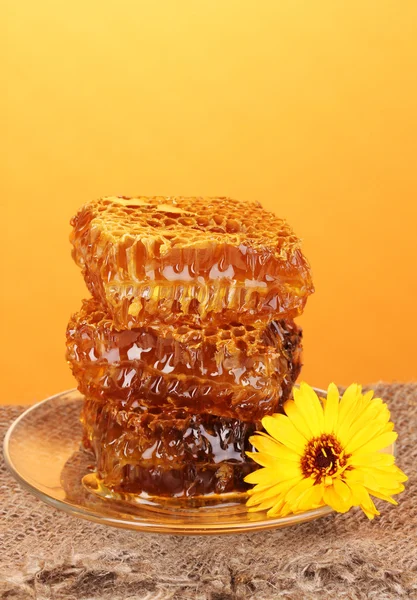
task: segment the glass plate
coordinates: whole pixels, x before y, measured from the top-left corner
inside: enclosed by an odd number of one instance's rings
[[[80,450],[81,428],[79,418],[83,397],[77,390],[71,390],[56,395],[30,407],[10,427],[5,438],[4,453],[7,466],[20,484],[46,503],[75,516],[104,524],[123,528],[156,533],[179,534],[213,534],[236,533],[284,527],[312,520],[332,512],[331,508],[325,507],[282,518],[268,518],[265,512],[249,513],[244,503],[224,498],[221,504],[197,508],[179,508],[169,504],[159,505],[141,498],[136,505],[111,498],[103,498],[87,491],[82,482],[83,476],[93,473],[92,455]],[[315,390],[323,396],[323,391]]]

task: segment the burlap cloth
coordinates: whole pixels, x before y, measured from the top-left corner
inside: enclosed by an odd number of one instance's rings
[[[417,384],[375,386],[377,394],[388,400],[399,437],[397,447],[398,463],[410,477],[398,508],[379,502],[383,515],[371,522],[357,510],[344,515],[335,514],[313,522],[281,530],[230,536],[187,537],[146,534],[111,528],[76,519],[49,507],[22,490],[2,465],[0,477],[1,510],[0,569],[0,597],[9,599],[128,600],[184,600],[188,599],[217,600],[270,599],[376,599],[417,598]],[[3,432],[23,408],[4,406],[0,408],[0,418]]]

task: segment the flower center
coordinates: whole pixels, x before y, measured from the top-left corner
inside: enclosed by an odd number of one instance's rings
[[[313,438],[306,445],[303,456],[301,459],[301,469],[303,474],[306,478],[312,476],[318,484],[327,477],[335,474],[346,465],[348,455],[345,455],[342,446],[336,437],[332,434],[322,434],[321,436]]]

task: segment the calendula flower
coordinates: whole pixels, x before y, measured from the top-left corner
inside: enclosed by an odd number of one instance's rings
[[[259,432],[249,439],[257,451],[246,453],[262,467],[247,476],[244,481],[257,485],[249,491],[250,496],[247,502],[249,510],[267,510],[268,516],[283,516],[328,505],[336,511],[344,513],[354,506],[359,506],[371,520],[378,513],[371,496],[397,504],[392,496],[402,491],[407,477],[395,464],[395,456],[384,452],[397,438],[387,405],[380,398],[373,398],[373,392],[362,393],[361,386],[354,384],[348,387],[341,398],[335,384],[328,385],[327,398],[319,398],[314,390],[304,382],[293,390],[293,400],[287,401],[284,406],[285,414],[277,414],[263,418],[262,424],[266,432]]]

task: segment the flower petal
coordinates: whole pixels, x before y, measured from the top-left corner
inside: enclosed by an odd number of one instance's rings
[[[250,437],[249,440],[252,445],[259,451],[270,455],[280,460],[290,460],[299,462],[300,458],[300,455],[290,449],[272,438],[267,434],[263,432],[257,432],[257,434]]]
[[[323,498],[324,502],[334,510],[341,513],[345,513],[351,508],[351,504],[343,500],[343,499],[336,491],[333,485],[324,487]]]
[[[255,512],[264,511],[270,509],[273,505],[274,507],[275,498],[266,501],[266,502],[256,506],[252,506],[248,508],[248,512]]]
[[[363,472],[359,469],[348,470],[346,469],[343,473],[343,479],[350,482],[351,481],[357,483],[363,484],[365,476]]]
[[[302,480],[300,476],[289,480],[280,482],[258,493],[251,496],[247,502],[247,506],[252,506],[259,503],[262,503],[269,499],[273,498],[277,498],[279,495],[284,494],[292,487]]]
[[[364,479],[363,483],[365,487],[374,489],[383,488],[387,490],[393,489],[392,490],[401,488],[401,492],[404,487],[401,482],[397,478],[395,471],[388,470],[396,467],[394,466],[390,467],[386,467],[383,469],[369,469],[363,468],[361,469],[364,475]]]
[[[265,467],[254,471],[245,476],[244,481],[248,483],[254,484],[269,485],[273,485],[277,481],[276,477],[276,473],[274,469]]]
[[[374,438],[361,446],[360,449],[362,453],[376,452],[392,445],[398,437],[397,433],[393,432],[386,432],[381,435]]]
[[[354,434],[351,438],[347,444],[345,449],[347,454],[351,454],[360,448],[365,444],[375,438],[380,432],[383,427],[379,421],[373,421]]]
[[[356,384],[352,384],[345,391],[340,402],[339,409],[339,413],[337,430],[337,434],[342,444],[345,445],[349,439],[349,431],[353,422],[359,413],[358,406],[361,398],[360,393],[361,388]]]
[[[307,440],[314,436],[310,427],[307,421],[293,400],[290,400],[284,403],[284,410],[286,414],[290,420],[296,428]]]
[[[343,503],[348,503],[352,500],[352,495],[350,489],[346,483],[345,483],[341,480],[337,478],[333,478],[333,486],[334,490],[338,496],[342,499]]]
[[[285,497],[286,502],[291,505],[296,504],[301,494],[305,491],[310,488],[314,485],[314,480],[310,477],[301,480],[288,491]]]
[[[405,482],[409,480],[408,476],[396,465],[392,465],[395,467],[396,473],[396,479],[401,482]]]
[[[337,425],[339,412],[339,391],[337,387],[334,383],[330,383],[327,392],[327,396],[324,407],[324,431],[327,433],[332,433],[335,429]]]
[[[283,444],[301,455],[306,444],[306,439],[301,435],[287,416],[280,414],[278,414],[273,417],[267,416],[262,419],[262,425],[273,438],[283,443]]]
[[[274,485],[279,482],[288,480],[300,475],[300,471],[295,463],[288,463],[284,465],[280,464],[270,467],[266,467],[256,470],[249,474],[244,478],[245,482],[264,485]]]
[[[265,453],[261,452],[250,452],[248,450],[245,454],[250,458],[263,467],[267,467],[274,468],[277,464],[277,458]]]
[[[355,467],[359,467],[363,466],[376,467],[376,466],[381,467],[389,466],[393,465],[395,461],[395,457],[391,454],[387,454],[379,452],[365,453],[361,453],[355,452],[348,460],[348,465]]]
[[[373,496],[388,502],[394,505],[398,505],[398,502],[390,496],[375,490],[368,489],[368,493]]]
[[[309,425],[314,436],[318,436],[323,432],[324,418],[322,405],[315,391],[305,382],[301,382],[299,389],[295,387],[293,389],[293,395],[296,406],[305,417]]]
[[[351,490],[352,494],[352,505],[360,507],[369,519],[372,519],[379,514],[367,491],[362,484],[349,480],[345,481]]]
[[[267,514],[269,517],[276,516],[284,517],[291,513],[291,508],[287,505],[285,503],[283,499],[280,499],[268,512]]]
[[[352,437],[365,426],[373,422],[378,421],[382,426],[390,421],[390,413],[386,405],[381,402],[383,401],[377,398],[366,404],[366,406],[359,407],[357,415],[349,429],[347,442]]]
[[[340,419],[339,423],[343,423],[345,421],[352,409],[361,397],[361,386],[354,383],[349,386],[344,392],[340,401],[339,411],[339,415]]]
[[[305,511],[314,509],[324,505],[323,497],[324,485],[322,484],[316,484],[303,492],[294,506],[297,511]]]
[[[282,459],[277,460],[276,458],[261,452],[246,452],[246,455],[259,465],[274,471],[276,478],[286,480],[288,474],[301,474],[300,463],[298,462],[290,461]]]

